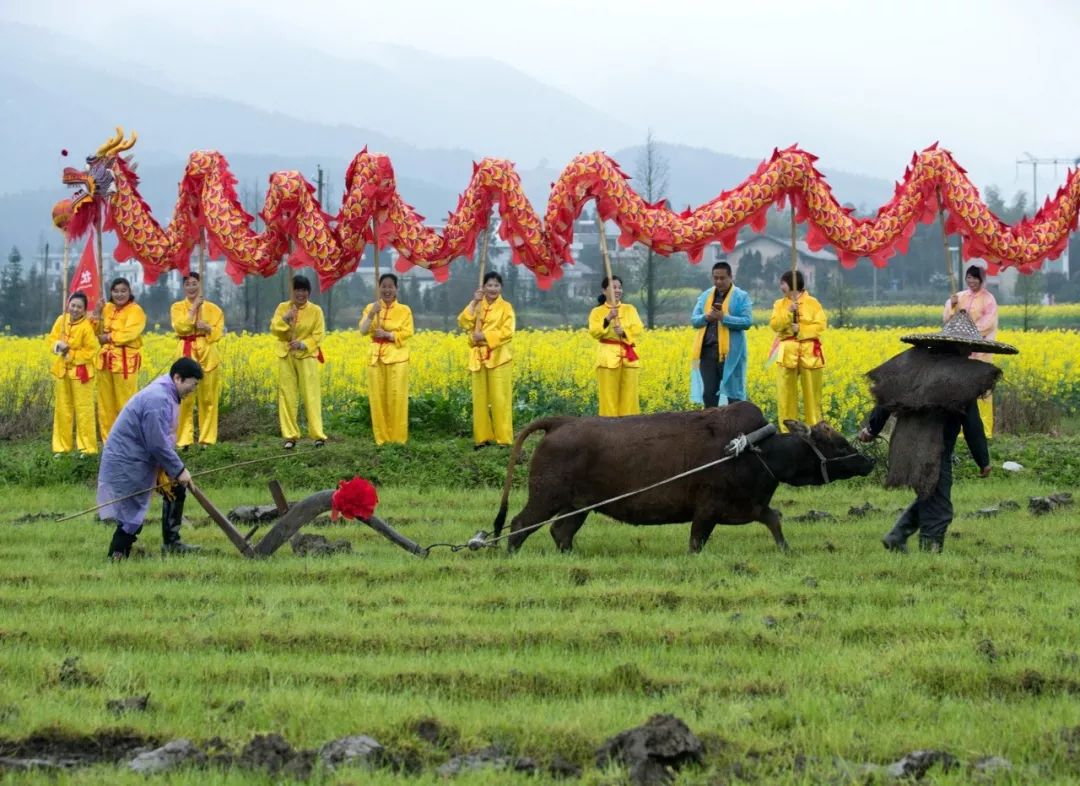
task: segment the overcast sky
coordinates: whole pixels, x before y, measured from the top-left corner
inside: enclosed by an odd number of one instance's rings
[[[200,37],[227,43],[242,33],[280,41],[284,57],[293,42],[343,55],[369,50],[372,43],[400,44],[447,56],[487,56],[506,62],[643,130],[651,127],[660,139],[761,158],[792,141],[821,156],[823,165],[894,179],[900,177],[911,152],[937,140],[953,151],[978,185],[995,182],[1008,192],[1030,188],[1031,169],[1014,164],[1027,151],[1039,157],[1080,157],[1080,107],[1076,52],[1080,37],[1080,3],[1075,0],[850,2],[842,0],[783,0],[729,3],[662,0],[509,2],[505,0],[369,2],[326,0],[192,0],[162,4],[131,0],[0,2],[0,18],[28,23],[122,48],[125,40]],[[1040,168],[1040,195],[1064,179],[1064,168]],[[593,140],[581,140],[582,150],[598,146]]]

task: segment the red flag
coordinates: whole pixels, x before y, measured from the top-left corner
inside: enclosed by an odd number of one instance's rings
[[[81,256],[79,263],[74,272],[69,293],[81,292],[85,294],[88,301],[87,310],[91,311],[95,308],[101,290],[97,272],[96,257],[92,245],[93,237],[89,236],[85,248]]]

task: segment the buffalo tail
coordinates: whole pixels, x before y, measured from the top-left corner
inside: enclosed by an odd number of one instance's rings
[[[512,447],[499,510],[493,524],[493,537],[499,537],[505,524],[508,510],[508,500],[513,478],[514,470],[521,452],[525,440],[533,433],[539,430],[547,432],[566,421],[567,417],[549,417],[536,420],[527,425],[517,436]]]

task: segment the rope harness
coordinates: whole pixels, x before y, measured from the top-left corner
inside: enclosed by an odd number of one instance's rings
[[[799,438],[808,445],[817,457],[820,463],[820,470],[822,479],[825,484],[831,483],[827,466],[830,462],[846,460],[852,458],[866,456],[855,448],[851,453],[840,456],[829,458],[825,457],[818,447],[810,439],[799,433]],[[751,446],[751,450],[771,477],[776,480],[775,476],[760,454],[760,449]]]

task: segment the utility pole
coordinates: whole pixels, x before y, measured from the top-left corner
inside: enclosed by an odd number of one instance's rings
[[[1032,216],[1038,209],[1037,174],[1037,169],[1040,164],[1051,165],[1055,166],[1054,173],[1056,179],[1057,173],[1057,166],[1062,165],[1073,166],[1080,165],[1080,156],[1072,159],[1055,157],[1051,158],[1038,158],[1025,150],[1024,154],[1027,158],[1015,160],[1017,165],[1030,165],[1032,168],[1033,184],[1032,205]]]
[[[1080,156],[1071,159],[1055,157],[1049,158],[1038,158],[1025,150],[1026,159],[1017,159],[1016,165],[1028,165],[1032,166],[1033,184],[1032,217],[1038,211],[1037,172],[1039,164],[1054,165],[1055,180],[1057,176],[1057,169],[1058,165],[1080,166]],[[1061,272],[1067,277],[1069,276],[1069,262],[1067,249],[1061,258],[1062,268]]]

